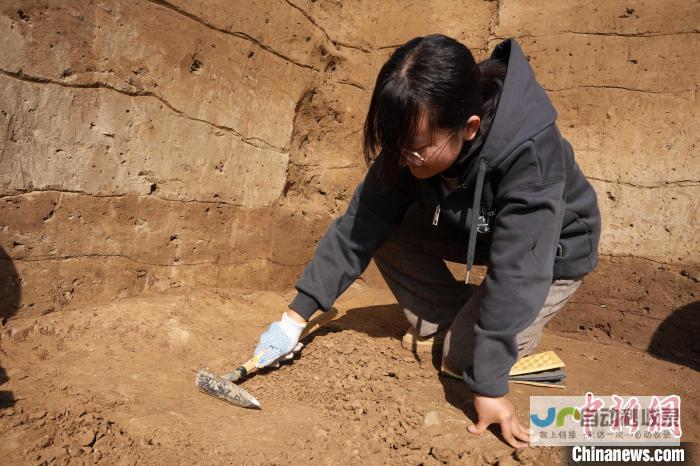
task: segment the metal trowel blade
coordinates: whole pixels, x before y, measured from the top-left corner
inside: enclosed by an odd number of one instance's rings
[[[244,389],[227,380],[217,376],[205,369],[198,369],[196,377],[196,384],[200,390],[207,394],[240,407],[255,409],[262,409],[259,401]]]

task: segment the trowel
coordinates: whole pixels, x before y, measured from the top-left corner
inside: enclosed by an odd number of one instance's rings
[[[256,409],[261,409],[260,402],[247,391],[234,383],[251,374],[257,371],[257,358],[253,357],[235,370],[221,376],[216,376],[206,368],[202,368],[198,369],[195,382],[197,387],[203,392],[207,394],[240,407]],[[334,307],[310,320],[300,336],[300,340],[302,340],[314,331],[324,325],[337,316],[338,310]],[[293,356],[291,352],[289,356]]]

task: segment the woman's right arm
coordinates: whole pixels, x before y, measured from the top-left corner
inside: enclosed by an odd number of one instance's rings
[[[389,189],[380,191],[378,184],[378,173],[381,161],[381,154],[370,168],[365,178],[356,188],[346,212],[332,223],[317,246],[312,260],[306,267],[296,285],[297,295],[289,306],[295,313],[307,320],[317,309],[328,310],[337,299],[367,267],[376,249],[378,249],[400,223],[408,207],[415,202],[414,180],[407,168],[402,169],[398,181]]]

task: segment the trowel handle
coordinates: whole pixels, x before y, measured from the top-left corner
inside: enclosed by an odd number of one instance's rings
[[[310,334],[336,317],[339,311],[334,307],[333,307],[327,311],[323,312],[308,322],[305,328],[302,332],[300,336],[300,340],[302,340]]]
[[[323,312],[309,321],[300,336],[300,340],[301,340],[337,316],[338,311],[334,306],[330,310]],[[223,379],[234,382],[245,376],[254,372],[257,370],[257,357],[253,357],[238,368],[231,372],[222,376]]]

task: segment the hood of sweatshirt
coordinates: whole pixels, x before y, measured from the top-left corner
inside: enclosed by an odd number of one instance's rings
[[[557,117],[557,113],[545,91],[536,80],[534,73],[523,51],[514,39],[509,39],[497,45],[492,54],[492,58],[498,58],[507,63],[507,72],[496,114],[489,133],[478,156],[485,159],[489,167],[496,167],[503,160],[508,157],[516,147],[555,122]]]
[[[474,261],[477,221],[485,176],[488,171],[496,167],[512,153],[517,147],[555,122],[557,117],[557,113],[545,91],[536,80],[534,73],[523,51],[514,39],[507,39],[496,46],[490,57],[507,63],[507,71],[493,123],[485,141],[478,154],[466,157],[462,160],[458,159],[450,170],[460,172],[460,186],[475,185],[475,190],[470,218],[472,218],[467,249],[467,282]]]
[[[495,117],[488,135],[479,153],[472,156],[462,155],[448,170],[455,173],[459,173],[460,185],[474,184],[478,158],[486,159],[487,168],[493,168],[509,156],[516,147],[556,121],[557,113],[546,93],[536,80],[533,70],[518,43],[513,39],[507,39],[497,45],[491,55],[491,59],[497,59],[507,64],[507,71]]]

